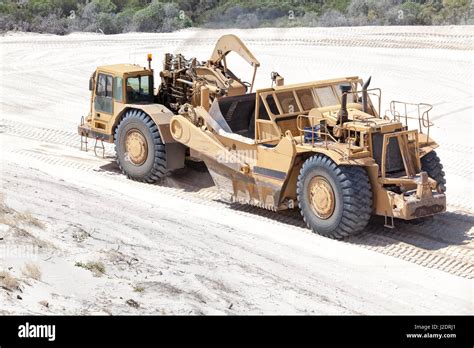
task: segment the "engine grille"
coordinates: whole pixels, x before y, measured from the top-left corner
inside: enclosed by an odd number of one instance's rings
[[[404,171],[405,169],[402,157],[400,151],[397,138],[390,138],[387,148],[386,167],[386,172],[389,173]],[[383,134],[377,133],[372,135],[373,152],[374,158],[377,164],[381,167],[382,158]]]

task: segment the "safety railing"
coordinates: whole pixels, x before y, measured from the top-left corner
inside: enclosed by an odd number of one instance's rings
[[[324,123],[323,124],[319,124],[320,118],[315,116],[303,115],[297,115],[297,127],[299,134],[301,138],[301,143],[310,143],[313,147],[317,141],[324,142],[327,149],[328,138],[334,142],[338,142],[328,131]],[[305,141],[305,138],[308,139],[307,134],[311,134],[310,141]],[[302,124],[303,120],[307,120],[304,125]],[[311,122],[312,119],[316,122]]]
[[[373,89],[368,89],[366,90],[368,98],[368,105],[370,105],[369,102],[373,104],[372,105],[375,109],[375,107],[372,102],[370,96],[376,97],[377,99],[377,106],[376,110],[378,113],[377,117],[380,117],[381,113],[381,101],[382,93],[380,88],[371,88]],[[357,91],[350,91],[346,93],[348,94],[352,94],[356,96],[356,101],[358,102],[362,102],[362,97],[363,91],[359,90]]]
[[[430,121],[429,112],[434,107],[430,104],[422,103],[412,103],[397,101],[390,101],[390,109],[385,112],[389,111],[391,115],[395,121],[404,123],[408,129],[408,120],[412,119],[418,121],[418,129],[421,134],[424,134],[424,130],[426,130],[427,142],[429,138],[430,127],[434,125],[434,123]]]
[[[313,148],[317,142],[321,142],[323,146],[327,149],[329,148],[329,139],[334,143],[340,143],[337,139],[332,136],[327,129],[325,123],[319,123],[320,120],[321,119],[315,116],[303,115],[298,115],[297,120],[297,127],[302,144],[310,144]],[[333,147],[332,150],[338,153],[346,159],[349,155],[345,152]],[[305,134],[309,133],[311,136],[309,142],[305,140]],[[302,119],[307,119],[307,126],[302,125]],[[319,121],[312,124],[308,121],[312,119]],[[315,127],[319,126],[319,128]]]
[[[313,148],[318,143],[327,149],[329,149],[329,143],[336,143],[340,145],[341,141],[335,138],[327,129],[325,122],[318,123],[322,120],[319,117],[306,115],[298,115],[297,120],[297,128],[299,133],[301,144],[311,145]],[[356,141],[355,137],[349,139],[342,145],[346,145],[344,150],[333,146],[331,150],[340,154],[344,160],[350,159],[352,147]],[[306,125],[302,124],[304,119],[307,119]],[[317,122],[309,122],[310,119],[317,120]]]
[[[354,143],[358,142],[357,141],[357,130],[355,127],[351,126],[350,126],[346,128],[347,133],[346,142],[348,144],[347,155],[345,156],[347,160],[348,155],[352,153]],[[350,135],[354,134],[353,135],[353,136]]]

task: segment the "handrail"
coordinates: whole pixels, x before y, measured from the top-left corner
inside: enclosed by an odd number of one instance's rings
[[[429,137],[430,127],[434,125],[434,123],[430,121],[429,114],[433,107],[431,104],[423,103],[413,103],[398,101],[390,101],[390,108],[388,111],[392,114],[393,120],[404,123],[400,120],[405,119],[405,125],[408,129],[408,120],[413,119],[418,121],[418,128],[420,133],[423,134],[423,129],[426,128],[427,136],[427,142]],[[408,111],[408,106],[412,106],[416,107],[416,113],[413,117]],[[402,114],[398,109],[397,111],[397,106],[402,106],[404,111]],[[423,108],[425,109],[423,112]]]
[[[370,95],[377,97],[378,101],[378,117],[381,117],[381,102],[382,92],[380,88],[370,88],[372,89],[367,89],[366,92]],[[359,91],[355,90],[357,91],[349,91],[345,93],[350,94],[354,94],[358,96],[363,93],[363,91]],[[378,94],[376,93],[369,93],[372,92],[378,92]]]
[[[303,117],[308,119],[312,118],[316,120],[317,116],[313,116],[305,115],[302,114],[297,116],[297,128],[300,134],[299,135],[301,138],[303,144],[304,140],[304,133],[311,132],[312,136],[311,141],[311,145],[314,146],[315,140],[315,134],[319,133],[319,137],[324,134],[324,141],[327,148],[327,143],[328,135],[332,141],[337,142],[338,142],[330,133],[326,131],[324,133],[321,129],[321,128],[317,131],[312,130],[314,129],[309,130],[305,130],[301,125],[301,121]],[[309,126],[312,128],[316,125],[312,125],[314,126]],[[324,129],[327,130],[327,128]]]
[[[352,126],[349,126],[346,128],[347,132],[347,138],[346,138],[348,146],[348,152],[350,155],[352,148],[351,150],[351,145],[356,142],[357,138],[356,138],[357,131],[356,127]],[[354,134],[355,137],[351,137],[351,131],[355,133]]]

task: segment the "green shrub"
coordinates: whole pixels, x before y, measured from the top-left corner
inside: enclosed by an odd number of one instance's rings
[[[290,0],[155,0],[151,2],[147,0],[0,0],[0,31],[14,30],[64,34],[74,31],[101,31],[107,34],[132,31],[157,32],[167,32],[192,26],[220,28],[240,27],[239,28],[312,26],[407,25],[474,24],[472,0],[336,0],[314,1]]]
[[[148,32],[157,32],[161,31],[164,16],[163,13],[163,3],[154,0],[150,5],[136,12],[133,18],[133,27],[132,27],[135,31]]]

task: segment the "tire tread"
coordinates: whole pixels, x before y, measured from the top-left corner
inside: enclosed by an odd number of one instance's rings
[[[119,133],[120,127],[131,119],[139,119],[149,130],[153,140],[155,150],[154,153],[154,161],[153,166],[149,172],[143,177],[139,178],[128,174],[123,167],[117,155],[117,162],[122,172],[130,179],[142,182],[153,183],[161,181],[164,177],[169,175],[170,171],[167,169],[166,154],[165,146],[162,140],[157,126],[151,118],[151,117],[141,110],[133,109],[126,112],[126,113],[119,123],[115,130],[114,139],[116,154],[119,146]]]
[[[314,232],[335,239],[341,239],[361,232],[367,225],[372,213],[372,193],[371,186],[366,173],[362,167],[356,166],[339,166],[326,156],[318,154],[311,157],[305,161],[300,171],[297,182],[297,194],[299,207],[304,220],[308,227]],[[339,183],[343,196],[341,204],[343,210],[341,219],[337,227],[331,231],[322,233],[316,226],[311,226],[307,217],[308,212],[303,199],[303,195],[305,190],[303,186],[304,179],[310,169],[320,166],[324,167],[328,170],[334,172],[336,179]]]

